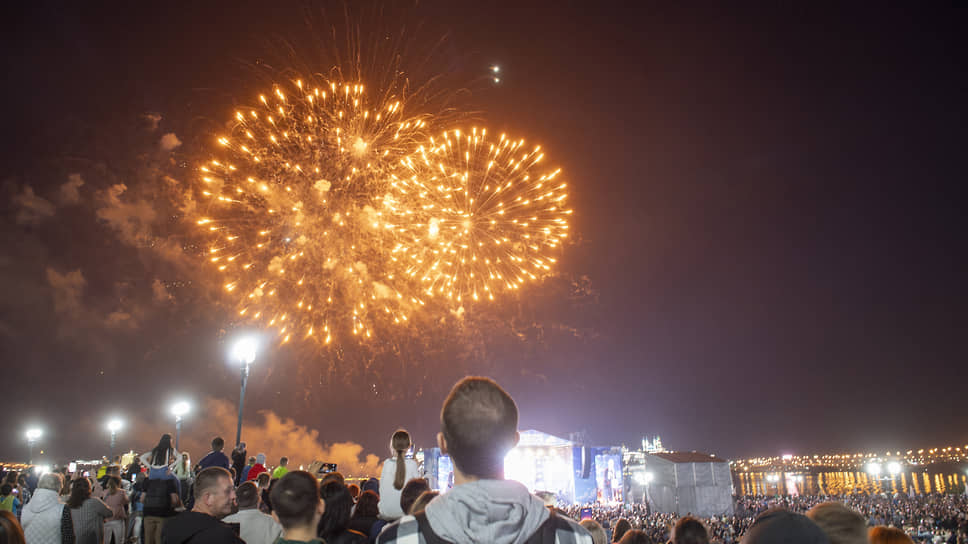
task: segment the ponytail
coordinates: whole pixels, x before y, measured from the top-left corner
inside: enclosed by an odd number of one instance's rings
[[[393,487],[397,490],[402,490],[406,482],[406,467],[405,452],[411,447],[412,443],[409,433],[405,430],[399,429],[392,435],[391,442],[391,448],[394,452],[396,456],[396,467]]]

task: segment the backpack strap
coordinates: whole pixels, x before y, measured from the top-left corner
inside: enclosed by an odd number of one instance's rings
[[[414,515],[418,524],[418,529],[426,544],[452,544],[443,539],[433,531],[426,516],[425,510]]]
[[[549,509],[549,516],[535,532],[526,542],[526,544],[543,544],[547,543],[554,544],[556,541],[556,531],[559,520],[554,509]]]

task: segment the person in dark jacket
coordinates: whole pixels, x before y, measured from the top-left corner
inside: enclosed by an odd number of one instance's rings
[[[233,512],[236,502],[235,486],[229,471],[220,467],[211,467],[201,471],[196,478],[194,491],[195,503],[192,511],[183,512],[165,524],[162,534],[162,544],[244,544],[232,526],[220,520]]]
[[[232,463],[231,468],[235,469],[236,479],[236,486],[242,481],[246,481],[242,477],[243,470],[246,465],[246,456],[247,458],[246,444],[243,442],[237,444],[231,453],[231,461]]]
[[[224,441],[221,437],[216,437],[211,441],[212,451],[205,456],[199,461],[197,470],[199,471],[214,466],[229,469],[230,467],[228,457],[223,453]]]

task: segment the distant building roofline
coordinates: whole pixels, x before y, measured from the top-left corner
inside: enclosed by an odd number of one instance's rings
[[[680,452],[673,451],[669,452],[659,452],[647,454],[647,455],[665,460],[674,463],[727,463],[727,460],[719,458],[714,455],[702,452],[695,451],[687,452]]]

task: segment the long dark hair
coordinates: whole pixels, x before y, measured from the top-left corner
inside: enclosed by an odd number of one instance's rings
[[[408,432],[403,429],[399,429],[393,433],[391,440],[391,449],[395,453],[396,459],[396,467],[393,485],[396,490],[402,490],[406,482],[406,471],[405,454],[410,448],[412,444],[411,438]]]
[[[318,526],[318,536],[327,542],[332,540],[345,531],[348,526],[353,506],[353,500],[346,485],[337,481],[331,481],[320,487],[320,496],[325,504],[325,509]]]
[[[85,478],[79,478],[72,482],[70,495],[66,504],[71,508],[80,508],[83,503],[90,497],[92,492],[90,481]]]
[[[167,434],[163,434],[158,444],[152,451],[151,464],[156,466],[166,464],[167,459],[172,459],[174,456],[174,451],[171,443],[172,435],[165,433]]]
[[[379,495],[370,489],[361,493],[354,512],[352,518],[357,519],[376,518],[379,514],[379,509],[378,505],[379,501]]]

